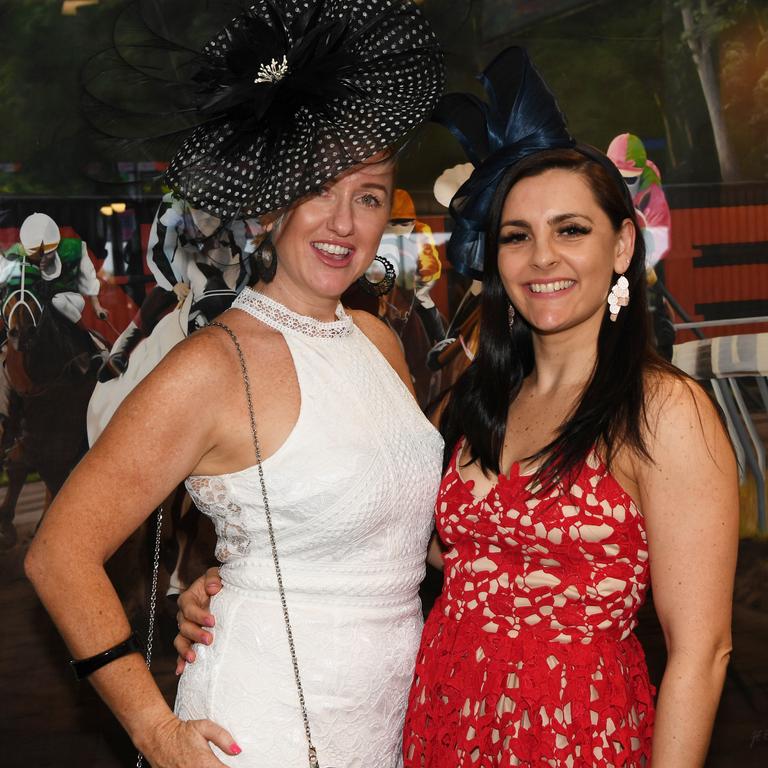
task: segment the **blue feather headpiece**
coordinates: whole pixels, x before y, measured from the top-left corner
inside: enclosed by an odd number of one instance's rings
[[[484,242],[491,203],[499,182],[507,169],[533,153],[552,149],[575,148],[576,143],[567,130],[565,119],[554,97],[522,48],[512,47],[500,53],[479,77],[489,100],[485,102],[470,94],[452,93],[443,97],[433,117],[435,121],[447,127],[458,139],[474,168],[470,177],[455,194],[450,205],[454,228],[447,247],[448,258],[458,272],[481,280],[484,260]]]

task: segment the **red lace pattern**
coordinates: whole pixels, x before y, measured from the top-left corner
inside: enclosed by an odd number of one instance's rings
[[[538,493],[516,464],[481,500],[472,495],[472,483],[462,481],[456,465],[457,451],[443,480],[436,506],[437,529],[446,546],[443,592],[427,620],[417,661],[404,732],[405,768],[505,768],[509,766],[624,767],[649,765],[655,691],[649,681],[643,652],[632,631],[649,582],[647,541],[642,517],[633,502],[595,454],[589,456],[567,492]]]

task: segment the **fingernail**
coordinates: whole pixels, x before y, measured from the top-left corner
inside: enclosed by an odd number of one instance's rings
[[[194,654],[191,652],[189,652],[185,657],[187,661],[187,662],[191,663],[194,662]]]
[[[203,621],[203,626],[211,628],[215,626],[215,621],[213,616],[207,616]]]
[[[180,667],[179,669],[178,665],[175,670],[175,675],[179,677],[182,671]]]
[[[230,750],[233,755],[239,755],[242,751],[242,750],[237,744],[233,742],[230,746]]]

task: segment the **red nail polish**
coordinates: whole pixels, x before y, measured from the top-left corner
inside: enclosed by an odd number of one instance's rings
[[[242,751],[242,750],[237,744],[233,742],[230,746],[230,752],[234,755],[239,755]]]

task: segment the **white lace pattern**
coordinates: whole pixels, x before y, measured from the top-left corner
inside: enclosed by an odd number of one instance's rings
[[[261,293],[246,287],[233,302],[232,307],[246,312],[259,320],[263,323],[283,333],[298,333],[309,337],[326,338],[336,338],[351,335],[354,323],[351,318],[345,312],[340,303],[336,310],[337,321],[325,322],[294,312],[278,302]]]
[[[422,624],[418,588],[424,572],[425,550],[432,527],[434,500],[440,478],[442,442],[392,368],[340,308],[335,322],[325,323],[298,315],[262,295],[246,290],[234,305],[282,332],[293,358],[301,394],[300,416],[288,439],[263,465],[282,571],[314,742],[323,768],[396,768],[400,765],[403,720]],[[266,529],[258,472],[255,467],[217,477],[190,477],[186,485],[197,506],[215,522],[224,588],[211,603],[217,621],[213,646],[196,646],[197,660],[181,677],[176,708],[183,719],[209,718],[228,728],[244,752],[233,759],[216,752],[222,763],[243,768],[287,768],[307,766],[306,745]],[[256,363],[250,361],[252,379],[261,374]]]

